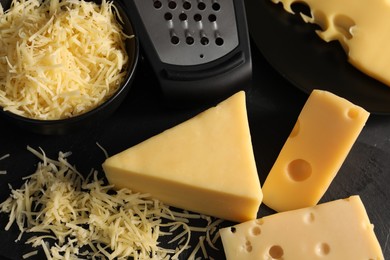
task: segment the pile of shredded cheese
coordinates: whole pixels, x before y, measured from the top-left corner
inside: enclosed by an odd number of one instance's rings
[[[105,185],[103,180],[97,178],[97,171],[92,171],[88,177],[84,178],[73,166],[68,163],[67,158],[71,153],[59,153],[58,161],[47,158],[43,151],[38,151],[28,147],[30,151],[41,159],[34,174],[24,178],[25,182],[21,188],[17,189],[10,187],[11,193],[10,197],[0,204],[0,212],[9,213],[9,221],[5,228],[8,231],[15,222],[21,232],[16,241],[21,239],[24,233],[35,233],[25,242],[35,247],[42,247],[48,259],[126,259],[130,256],[134,259],[178,259],[179,255],[190,248],[191,232],[205,232],[187,259],[194,259],[198,251],[202,252],[204,258],[209,258],[205,246],[205,240],[212,248],[219,237],[218,226],[223,220],[214,220],[210,217],[193,213],[175,211],[162,203],[146,194],[133,193],[129,190],[125,189],[113,191],[112,186]],[[191,219],[202,219],[208,221],[204,227],[193,227],[188,224]],[[170,248],[163,248],[158,244],[161,237],[172,237],[167,244],[174,245]],[[34,255],[39,251],[35,250],[24,255],[25,259]]]
[[[121,19],[112,2],[102,1],[101,5],[81,0],[13,0],[10,8],[5,11],[0,5],[0,105],[5,110],[26,117],[45,120],[64,119],[84,113],[101,104],[117,90],[119,85],[123,82],[128,64],[128,57],[125,47],[125,39],[133,36],[126,36],[116,18]]]

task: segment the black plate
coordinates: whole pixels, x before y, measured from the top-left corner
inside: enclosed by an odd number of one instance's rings
[[[281,5],[277,5],[268,0],[245,0],[250,33],[256,45],[271,65],[281,74],[294,85],[308,94],[315,88],[327,90],[345,98],[374,114],[390,115],[390,87],[364,74],[348,63],[346,55],[338,42],[326,43],[315,34],[313,25],[307,24],[298,16],[286,12]]]

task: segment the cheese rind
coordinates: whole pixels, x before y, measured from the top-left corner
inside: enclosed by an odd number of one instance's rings
[[[278,259],[290,260],[338,259],[371,259],[380,260],[384,259],[381,248],[362,202],[359,196],[351,196],[350,198],[333,201],[312,207],[274,214],[257,220],[250,221],[233,226],[221,229],[220,233],[227,260]]]
[[[103,166],[107,179],[118,189],[126,187],[136,191],[147,193],[170,205],[234,221],[242,221],[255,219],[262,199],[262,194],[253,153],[246,110],[245,93],[241,91],[214,107],[207,110],[191,119],[122,152],[109,158],[104,162]]]
[[[310,8],[312,17],[300,14],[305,22],[318,24],[323,29],[315,31],[326,42],[335,40],[339,41],[347,54],[350,63],[364,73],[390,86],[390,75],[386,69],[390,67],[390,52],[388,48],[388,43],[390,40],[390,6],[389,1],[383,0],[374,1],[370,0],[362,0],[358,2],[353,0],[328,0],[324,1],[314,0],[270,0],[275,3],[282,3],[285,10],[293,14],[294,12],[291,7],[295,3],[306,3]]]
[[[280,152],[262,187],[264,196],[263,203],[277,211],[283,211],[313,206],[319,201],[336,175],[364,126],[369,116],[368,112],[362,108],[353,104],[347,100],[326,91],[314,90],[309,97],[298,118],[295,126]]]

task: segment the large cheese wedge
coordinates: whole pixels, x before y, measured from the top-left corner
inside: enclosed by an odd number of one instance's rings
[[[288,260],[314,260],[318,259],[339,260],[355,260],[359,259],[374,260],[383,260],[384,256],[369,219],[364,206],[359,196],[351,196],[350,198],[329,202],[312,207],[275,214],[256,220],[245,222],[232,227],[221,229],[220,233],[227,260],[275,260],[279,259]]]
[[[369,116],[367,111],[343,98],[337,96],[329,92],[320,90],[314,90],[309,97],[304,106],[290,135],[281,150],[262,187],[264,196],[263,203],[277,211],[283,211],[312,206],[318,203],[337,173],[364,126]]]
[[[390,6],[389,1],[385,0],[316,0],[270,0],[276,3],[282,3],[286,11],[294,13],[290,6],[295,3],[305,3],[310,7],[311,13],[311,17],[301,14],[302,17],[305,22],[318,24],[323,29],[316,31],[318,35],[327,42],[334,40],[339,41],[348,55],[349,62],[357,68],[368,75],[390,86],[390,73],[387,71],[390,66],[390,51],[388,47],[390,40]]]
[[[252,147],[246,109],[245,93],[241,91],[214,107],[207,110],[191,119],[161,133],[106,160],[103,166],[108,181],[118,189],[126,187],[138,192],[148,193],[167,204],[181,208],[229,220],[239,222],[256,218],[262,198],[262,194]]]

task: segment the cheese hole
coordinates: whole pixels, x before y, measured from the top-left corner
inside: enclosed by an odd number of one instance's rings
[[[273,259],[281,259],[283,257],[284,253],[283,249],[282,247],[278,245],[276,245],[272,246],[269,250],[269,256]]]
[[[260,227],[256,226],[251,229],[251,233],[253,236],[257,236],[261,234],[261,230]]]
[[[329,28],[329,23],[327,17],[322,11],[317,10],[313,13],[313,17],[316,25],[322,30],[327,30],[328,26]]]
[[[250,241],[247,240],[245,246],[247,247],[245,247],[247,252],[251,252],[253,248]]]
[[[302,159],[297,159],[289,163],[287,168],[287,172],[289,177],[294,181],[300,182],[306,180],[310,177],[312,173],[312,169],[310,163]]]
[[[235,227],[231,227],[230,229],[232,233],[236,233],[236,228]]]
[[[314,222],[315,220],[315,215],[311,212],[306,214],[305,214],[304,218],[304,222],[309,224]]]
[[[302,14],[310,19],[313,19],[315,23],[309,25],[311,26],[316,30],[320,29],[323,30],[327,28],[328,27],[328,23],[327,16],[321,11],[317,10],[313,11],[311,10],[309,5],[303,2],[296,2],[291,5],[291,8],[295,14]]]
[[[334,24],[337,30],[347,39],[351,39],[353,36],[351,32],[351,28],[355,26],[355,22],[349,17],[344,15],[337,15],[334,19]]]
[[[292,138],[298,135],[298,134],[300,130],[300,122],[298,119],[297,121],[292,131],[293,132],[291,132],[289,137]]]
[[[261,217],[261,219],[256,219],[255,222],[256,224],[261,225],[265,222],[264,221]]]
[[[348,109],[347,114],[347,115],[350,119],[354,119],[358,118],[359,114],[359,109],[356,107],[355,107]]]
[[[317,245],[316,250],[316,254],[319,256],[325,256],[329,254],[330,252],[330,248],[329,244],[325,243],[321,243]]]
[[[292,9],[294,13],[300,13],[311,17],[311,11],[310,6],[303,2],[295,2],[291,4],[291,11]]]

